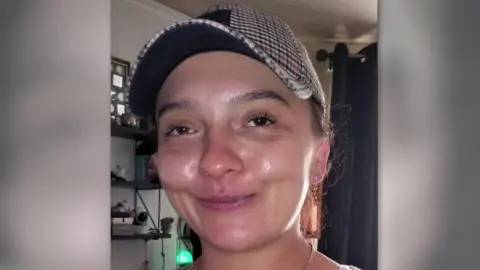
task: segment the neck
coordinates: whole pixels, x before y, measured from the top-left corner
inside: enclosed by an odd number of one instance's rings
[[[202,243],[202,257],[195,264],[194,270],[226,270],[243,270],[247,269],[252,270],[277,269],[280,270],[303,270],[307,263],[311,252],[311,248],[299,230],[293,230],[286,233],[279,238],[264,246],[253,251],[241,252],[228,252],[217,249],[207,244]]]

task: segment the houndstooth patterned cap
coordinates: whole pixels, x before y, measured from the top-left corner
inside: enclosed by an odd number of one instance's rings
[[[224,4],[210,7],[206,13],[196,18],[177,22],[165,28],[153,36],[147,43],[141,51],[136,62],[133,64],[128,83],[130,89],[129,98],[131,111],[138,116],[147,116],[153,114],[157,95],[164,81],[172,70],[185,59],[198,53],[210,51],[230,51],[240,53],[253,58],[267,65],[284,83],[291,90],[301,99],[307,99],[312,98],[326,108],[324,94],[320,82],[305,48],[296,37],[288,25],[279,18],[243,5],[235,4]]]

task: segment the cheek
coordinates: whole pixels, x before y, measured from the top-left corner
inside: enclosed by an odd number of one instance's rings
[[[193,147],[188,150],[183,148],[182,151],[159,148],[156,161],[156,165],[162,184],[166,189],[175,190],[184,190],[192,187],[195,176],[198,169],[198,151]]]
[[[287,140],[277,141],[270,146],[264,145],[256,150],[254,155],[252,155],[250,164],[252,176],[252,182],[262,186],[258,189],[261,195],[261,202],[252,217],[261,221],[261,223],[268,224],[270,230],[275,233],[283,231],[294,226],[295,222],[299,216],[309,187],[309,172],[314,150],[299,140]]]
[[[256,151],[257,175],[259,179],[263,179],[264,190],[266,197],[268,208],[276,209],[271,214],[277,211],[283,212],[283,210],[290,212],[302,205],[309,185],[310,167],[311,167],[314,151],[313,146],[305,144],[298,140],[285,141],[272,147],[266,147]],[[278,207],[278,205],[285,205],[285,207]]]
[[[266,144],[254,150],[250,158],[244,160],[251,160],[250,164],[254,169],[250,170],[257,175],[256,179],[264,179],[268,184],[272,184],[284,182],[295,183],[299,184],[304,181],[308,181],[309,170],[313,154],[313,150],[312,150],[298,142],[293,140],[291,141],[286,141],[279,144],[278,141],[270,146]]]

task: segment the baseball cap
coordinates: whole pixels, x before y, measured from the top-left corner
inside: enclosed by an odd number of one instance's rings
[[[198,17],[173,23],[154,35],[142,49],[132,67],[127,84],[129,88],[129,101],[131,112],[140,117],[153,116],[158,93],[163,83],[176,66],[193,55],[213,51],[226,51],[238,53],[252,58],[259,61],[269,67],[295,95],[302,99],[312,98],[325,109],[325,99],[323,90],[311,61],[305,48],[287,24],[279,18],[241,4],[228,3],[211,7],[202,15]]]

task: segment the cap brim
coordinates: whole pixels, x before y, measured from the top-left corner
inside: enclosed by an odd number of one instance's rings
[[[153,115],[156,103],[157,96],[160,89],[166,79],[173,69],[186,59],[196,54],[211,51],[229,51],[239,53],[253,58],[262,62],[262,58],[243,42],[228,33],[208,24],[200,22],[184,24],[177,25],[173,28],[167,30],[157,36],[153,43],[147,44],[132,71],[129,84],[129,101],[131,111],[136,115],[142,117]]]

